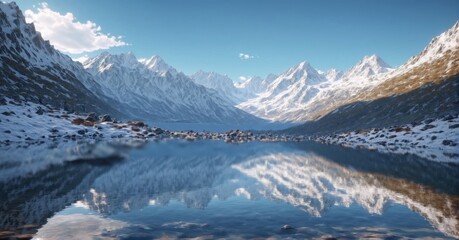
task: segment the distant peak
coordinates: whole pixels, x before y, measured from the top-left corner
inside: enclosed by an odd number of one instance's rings
[[[13,1],[8,3],[9,2],[6,2],[0,1],[0,5],[5,5],[12,9],[19,11],[20,11],[20,10],[17,4],[15,4],[17,3]]]
[[[334,68],[332,68],[328,70],[327,69],[326,73],[335,73],[340,71]]]
[[[312,72],[316,73],[317,71],[316,69],[312,67],[310,63],[307,61],[303,61],[299,63],[294,67],[290,70],[296,71],[294,72],[299,71]]]
[[[133,59],[137,60],[136,56],[132,53],[134,52],[129,51],[128,53],[122,53],[120,56],[123,58],[132,60]]]
[[[300,68],[309,67],[310,65],[308,61],[304,60],[298,64],[297,67]]]
[[[367,64],[375,66],[375,65],[378,66],[385,68],[391,68],[391,66],[385,62],[382,58],[375,54],[371,54],[373,55],[365,56],[364,56],[362,60],[357,64],[359,65],[363,65]]]
[[[363,61],[377,61],[382,58],[380,58],[380,57],[375,54],[371,54],[373,55],[367,55],[363,57]]]
[[[111,55],[108,51],[104,51],[100,53],[99,56],[102,57],[110,56]]]
[[[165,61],[159,56],[157,55],[153,55],[153,56],[145,60],[144,61],[143,63],[149,68],[153,68],[158,66],[161,65],[166,65]]]
[[[193,77],[198,78],[229,78],[227,74],[221,74],[214,71],[208,71],[200,70],[193,74],[192,75]]]
[[[165,61],[158,55],[154,55],[152,56],[146,60],[146,62],[161,61]]]
[[[138,62],[139,62],[144,65],[144,66],[150,70],[161,73],[168,72],[173,75],[176,74],[176,70],[165,62],[159,55],[154,55],[147,59],[139,59]]]

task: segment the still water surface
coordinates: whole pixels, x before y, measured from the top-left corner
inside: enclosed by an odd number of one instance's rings
[[[381,238],[392,239],[425,237],[452,238],[459,236],[459,165],[432,162],[408,155],[388,155],[368,151],[348,149],[311,143],[249,143],[237,145],[206,141],[191,142],[169,141],[149,144],[139,148],[119,150],[124,158],[111,158],[99,160],[58,161],[65,158],[55,153],[47,154],[36,148],[37,154],[24,154],[28,152],[35,152],[33,148],[21,150],[6,149],[0,150],[0,229],[5,234],[34,234],[36,239],[151,239],[163,237],[168,238],[272,238]],[[283,229],[283,225],[289,225],[292,229]],[[17,159],[23,153],[23,159]]]

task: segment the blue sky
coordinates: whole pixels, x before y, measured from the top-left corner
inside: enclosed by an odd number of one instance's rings
[[[433,37],[450,28],[459,18],[459,0],[387,0],[383,1],[361,0],[344,1],[340,0],[321,0],[311,1],[289,0],[267,0],[263,1],[247,0],[224,1],[220,0],[169,0],[145,1],[69,0],[65,1],[47,0],[48,8],[63,15],[68,12],[72,13],[76,21],[83,22],[89,21],[101,27],[100,33],[123,37],[121,46],[111,47],[108,51],[112,53],[120,53],[132,51],[139,59],[159,54],[167,63],[188,74],[201,69],[226,74],[236,80],[241,76],[265,76],[270,73],[281,73],[301,61],[306,60],[318,69],[325,70],[333,67],[342,70],[349,68],[366,55],[377,54],[392,66],[398,66],[423,49]],[[34,13],[43,1],[21,0],[16,2],[23,11],[30,8]],[[76,57],[84,55],[93,56],[101,52],[100,50],[70,55]],[[247,59],[240,59],[240,53],[247,54]]]

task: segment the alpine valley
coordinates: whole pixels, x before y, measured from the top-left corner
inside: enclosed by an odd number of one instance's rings
[[[119,1],[117,7],[102,1],[79,0],[77,8],[73,1],[59,2],[73,11],[63,15],[51,9],[46,2],[23,12],[29,3],[0,2],[0,239],[454,239],[459,237],[459,21],[431,40],[420,53],[399,66],[391,66],[375,53],[364,56],[347,70],[315,68],[308,60],[281,71],[264,76],[241,76],[238,80],[214,71],[221,66],[246,71],[258,71],[250,64],[266,64],[267,58],[239,52],[239,59],[231,43],[223,38],[234,30],[245,32],[245,25],[275,28],[283,22],[282,36],[256,43],[271,46],[277,51],[292,50],[291,39],[302,35],[298,31],[308,30],[320,40],[324,36],[309,29],[290,29],[294,19],[306,17],[274,7],[282,1],[266,1],[262,7],[267,13],[255,11],[236,20],[240,13],[231,10],[242,1],[232,1],[227,5],[219,1],[193,0],[200,10],[183,2],[170,5],[170,1]],[[119,10],[128,17],[115,21],[122,33],[128,26],[127,35],[152,45],[133,44],[141,41],[129,41],[118,46],[100,47],[81,58],[60,46],[60,38],[50,38],[46,27],[55,30],[67,24],[89,29],[98,40],[100,37],[122,42],[124,38],[106,34],[93,21],[79,22],[73,14],[80,15],[79,8],[104,26],[121,16]],[[187,50],[216,53],[215,48],[233,51],[233,59],[203,65],[209,68],[193,67],[194,60],[215,61],[188,53]],[[181,68],[167,52],[170,47],[188,62]],[[270,16],[275,11],[276,23],[253,22],[252,17]],[[141,54],[157,47],[162,57],[156,55],[144,59]],[[254,40],[250,34],[240,36],[239,44]],[[154,41],[166,36],[175,39],[162,45]],[[166,18],[158,22],[144,20],[159,15]],[[308,1],[309,5],[328,6],[319,0]],[[69,40],[77,30],[59,36]],[[169,5],[173,11],[165,13],[158,9]],[[300,1],[294,2],[298,9],[307,7]],[[265,66],[270,71],[277,63],[274,61]],[[345,1],[354,9],[356,0]],[[94,11],[103,5],[105,13]],[[159,24],[164,33],[153,27]],[[208,17],[218,16],[214,23]]]

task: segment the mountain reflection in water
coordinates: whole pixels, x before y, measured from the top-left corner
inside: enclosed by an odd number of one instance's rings
[[[193,143],[176,141],[150,144],[139,150],[129,151],[125,160],[111,164],[93,164],[89,161],[54,163],[44,169],[8,179],[0,186],[0,203],[1,229],[23,231],[21,225],[34,224],[39,228],[37,237],[56,239],[70,236],[72,228],[75,235],[88,234],[88,239],[99,236],[123,238],[143,236],[147,238],[166,236],[183,237],[207,236],[214,237],[278,237],[288,233],[290,237],[354,236],[386,237],[391,236],[441,236],[459,236],[459,166],[428,161],[409,155],[385,155],[380,153],[309,143],[252,143],[233,145],[217,142],[198,141]],[[403,213],[410,217],[410,221],[399,226],[387,219]],[[289,232],[281,231],[278,221],[293,225],[295,229]],[[0,171],[9,171],[8,164],[2,164]],[[99,226],[96,230],[90,226]]]

